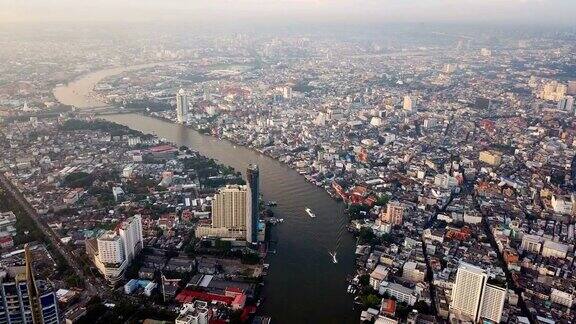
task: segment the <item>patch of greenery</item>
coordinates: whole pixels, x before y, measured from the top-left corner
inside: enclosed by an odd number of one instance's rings
[[[95,120],[89,121],[74,119],[69,119],[60,126],[60,130],[65,131],[87,131],[85,130],[101,131],[109,134],[112,136],[130,135],[139,136],[143,134],[138,131],[130,129],[129,127],[122,125],[103,120]]]

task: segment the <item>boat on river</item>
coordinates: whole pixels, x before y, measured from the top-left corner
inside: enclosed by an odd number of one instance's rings
[[[308,215],[312,218],[315,218],[316,216],[312,211],[310,208],[306,207],[305,210]]]

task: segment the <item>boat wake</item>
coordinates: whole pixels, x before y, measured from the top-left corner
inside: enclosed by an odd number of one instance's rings
[[[337,256],[337,251],[333,251],[335,252],[328,252],[329,254],[332,258],[333,263],[336,264],[338,263]]]

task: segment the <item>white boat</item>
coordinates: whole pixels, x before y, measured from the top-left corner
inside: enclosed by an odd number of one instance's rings
[[[306,207],[305,210],[308,215],[312,218],[315,218],[316,216],[312,211],[310,208]]]
[[[332,256],[333,260],[334,265],[335,264],[339,262],[338,261],[336,257],[337,253],[336,251],[334,252],[329,252],[329,255]]]

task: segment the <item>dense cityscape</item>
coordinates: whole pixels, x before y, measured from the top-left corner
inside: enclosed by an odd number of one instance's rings
[[[576,105],[576,30],[567,27],[487,26],[423,23],[368,26],[215,30],[133,25],[129,27],[51,25],[44,29],[8,26],[0,31],[0,323],[175,323],[179,324],[262,323],[576,323]]]

